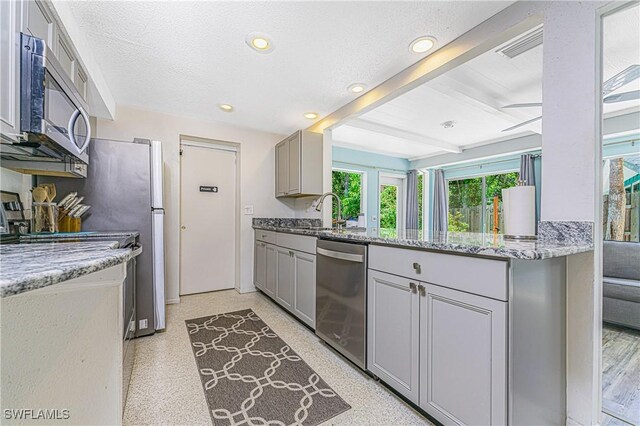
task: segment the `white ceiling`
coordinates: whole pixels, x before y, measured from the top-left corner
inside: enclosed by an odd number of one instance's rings
[[[542,58],[543,46],[541,45],[510,59],[492,50],[417,88],[361,116],[351,125],[347,122],[333,131],[334,144],[406,158],[415,158],[445,153],[433,140],[455,145],[463,149],[541,132],[541,120],[508,132],[502,130],[541,115],[542,107],[507,109],[501,107],[515,103],[542,102]],[[635,7],[606,18],[604,29],[604,80],[608,79],[633,64],[640,64],[640,7]],[[640,101],[636,100],[604,105],[605,117],[640,108]],[[640,89],[640,79],[613,92],[618,93]],[[407,137],[397,138],[397,132],[387,132],[389,128],[412,133]],[[453,128],[444,128],[440,123],[451,120],[456,122]],[[370,130],[377,125],[384,125],[383,133]]]
[[[355,98],[346,88],[354,82],[366,83],[370,89],[424,57],[408,52],[408,44],[419,35],[433,35],[438,39],[437,48],[444,45],[506,7],[513,2],[390,2],[357,1],[341,2],[225,2],[73,1],[70,6],[79,26],[86,36],[117,103],[225,122],[280,133],[287,133],[313,124],[302,115],[309,110],[325,116]],[[253,52],[245,43],[245,37],[252,32],[267,33],[272,39],[276,48],[270,55]],[[232,104],[236,110],[231,113],[222,112],[216,106],[221,103]]]

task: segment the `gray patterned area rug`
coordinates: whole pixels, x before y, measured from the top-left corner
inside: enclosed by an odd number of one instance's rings
[[[212,419],[215,425],[316,425],[352,408],[338,395],[276,334],[251,310],[251,309],[187,320],[186,325]]]

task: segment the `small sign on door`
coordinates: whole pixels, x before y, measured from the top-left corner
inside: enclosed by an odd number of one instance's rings
[[[218,187],[216,186],[200,186],[199,188],[200,192],[204,192],[217,193],[218,191]]]

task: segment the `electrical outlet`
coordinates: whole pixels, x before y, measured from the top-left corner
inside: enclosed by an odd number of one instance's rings
[[[144,329],[148,328],[148,319],[141,319],[143,320],[139,320],[139,329]]]
[[[253,215],[254,213],[254,206],[252,205],[245,205],[243,210],[245,215]]]

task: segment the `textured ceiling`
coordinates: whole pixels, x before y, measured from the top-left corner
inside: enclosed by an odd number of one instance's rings
[[[381,124],[389,128],[400,129],[422,137],[412,140],[404,139],[364,129],[360,126],[350,126],[348,122],[333,131],[334,144],[407,158],[413,158],[440,154],[445,151],[429,143],[429,138],[466,148],[541,132],[541,120],[508,132],[502,130],[541,115],[542,107],[507,109],[501,108],[511,103],[542,102],[542,55],[544,46],[542,45],[510,59],[499,54],[494,49],[415,89],[359,117],[357,123],[365,119],[368,123]],[[633,64],[640,64],[640,7],[633,7],[608,17],[604,20],[604,81],[612,77]],[[605,116],[640,110],[640,100],[636,100],[604,105]],[[618,89],[614,94],[640,89],[640,79]],[[455,121],[455,127],[445,128],[440,124],[446,121]]]
[[[230,123],[284,134],[308,126],[313,122],[302,117],[304,112],[313,111],[324,116],[357,97],[346,90],[351,83],[362,82],[372,88],[423,57],[409,52],[407,44],[420,35],[433,35],[438,39],[437,47],[441,47],[509,5],[513,2],[366,2],[216,2],[76,1],[70,6],[81,29],[86,35],[117,103]],[[245,37],[252,32],[266,33],[274,40],[275,50],[270,54],[255,53],[245,43]],[[216,106],[221,103],[232,104],[236,110],[231,113],[222,112]]]

